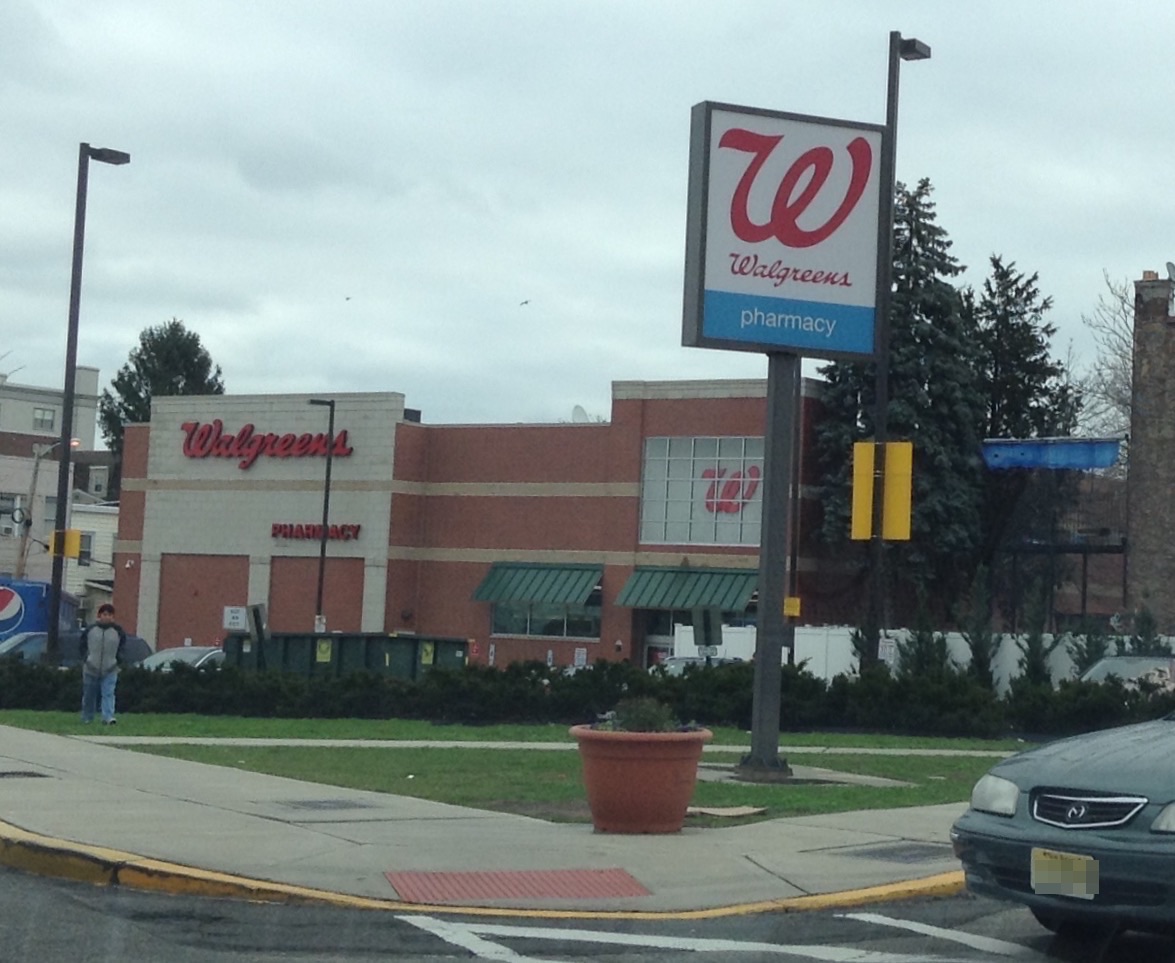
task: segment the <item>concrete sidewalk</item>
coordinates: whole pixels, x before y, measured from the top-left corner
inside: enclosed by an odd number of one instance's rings
[[[264,899],[314,899],[370,908],[572,916],[611,914],[693,916],[850,905],[917,894],[946,894],[962,890],[962,875],[948,843],[949,828],[966,804],[791,818],[720,829],[686,829],[672,836],[618,836],[595,833],[589,825],[562,824],[372,792],[351,790],[131,752],[106,743],[130,742],[129,737],[65,737],[0,726],[0,862],[33,871],[170,891]]]

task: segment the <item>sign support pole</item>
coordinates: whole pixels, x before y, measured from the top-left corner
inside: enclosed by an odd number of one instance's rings
[[[742,774],[757,779],[787,778],[793,774],[785,759],[779,756],[780,715],[783,647],[794,647],[794,621],[783,615],[784,598],[791,583],[793,521],[792,500],[798,493],[792,490],[798,462],[798,443],[801,414],[801,367],[799,354],[771,352],[768,356],[767,412],[763,481],[763,505],[752,716],[751,752],[743,757],[738,768]]]

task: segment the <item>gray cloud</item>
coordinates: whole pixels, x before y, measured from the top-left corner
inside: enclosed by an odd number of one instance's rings
[[[893,8],[864,0],[838,0],[835,18],[825,2],[659,3],[438,0],[415,2],[272,0],[163,4],[142,0],[14,0],[0,8],[0,87],[5,99],[5,139],[0,159],[0,351],[23,383],[61,383],[78,140],[130,151],[131,166],[91,169],[79,360],[112,378],[144,328],[178,316],[201,335],[233,392],[399,390],[432,421],[524,421],[568,417],[574,403],[605,416],[611,380],[763,376],[760,356],[679,347],[689,108],[704,98],[875,123],[883,121],[887,34],[894,27],[932,44],[932,60],[903,66],[897,175],[934,181],[941,222],[976,285],[995,251],[1040,274],[1043,292],[1054,296],[1058,343],[1089,344],[1079,320],[1101,293],[1102,270],[1130,279],[1167,260],[1172,210],[1165,173],[1171,145],[1165,66],[1175,10],[1158,0],[1118,5],[997,0],[972,7],[921,0]]]

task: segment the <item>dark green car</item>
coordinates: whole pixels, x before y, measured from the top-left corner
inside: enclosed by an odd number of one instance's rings
[[[1053,931],[1110,928],[1175,931],[1175,715],[1156,721],[1076,736],[1024,752],[998,763],[974,786],[969,810],[954,823],[951,835],[955,852],[962,862],[968,889],[976,894],[1019,902],[1028,907],[1042,924]]]

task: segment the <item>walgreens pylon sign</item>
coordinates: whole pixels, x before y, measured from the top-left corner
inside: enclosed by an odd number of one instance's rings
[[[687,345],[762,351],[785,351],[821,357],[869,356],[874,350],[882,127],[705,102],[692,108],[690,174],[683,343]]]

